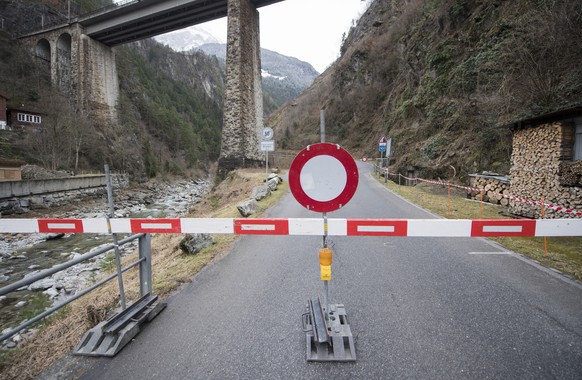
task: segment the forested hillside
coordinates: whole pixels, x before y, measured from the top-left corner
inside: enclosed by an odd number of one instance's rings
[[[153,40],[147,40],[115,48],[120,87],[120,97],[117,108],[118,120],[104,122],[89,118],[83,106],[75,107],[67,97],[59,93],[50,83],[50,78],[38,69],[28,50],[23,47],[6,28],[0,35],[0,93],[8,98],[8,108],[22,109],[43,114],[43,129],[32,130],[19,128],[0,132],[0,157],[21,159],[30,164],[35,164],[51,169],[64,169],[78,172],[101,170],[106,162],[114,170],[128,171],[135,180],[141,181],[156,175],[198,173],[207,172],[210,162],[216,160],[219,154],[224,82],[224,72],[217,59],[200,52],[186,55],[177,53]],[[17,20],[28,12],[44,12],[52,6],[58,7],[63,1],[30,2],[12,1],[10,7],[2,7],[3,15],[9,14],[11,19]],[[111,1],[86,1],[77,3],[89,9],[105,5]]]
[[[450,177],[455,172],[465,174],[482,170],[506,172],[509,164],[511,137],[507,123],[582,103],[582,2],[575,0],[554,1],[550,0],[375,0],[342,45],[341,58],[322,75],[304,94],[281,109],[270,118],[269,124],[277,130],[281,147],[299,149],[318,140],[319,109],[325,109],[329,140],[342,144],[357,156],[377,156],[377,139],[384,134],[393,139],[393,169],[403,171],[414,166],[422,176]]]
[[[120,78],[121,94],[119,112],[120,122],[126,129],[138,131],[140,136],[146,173],[151,177],[162,171],[181,175],[185,168],[206,168],[209,162],[217,160],[220,150],[220,135],[222,119],[222,106],[224,87],[223,73],[216,58],[200,52],[186,55],[177,53],[153,40],[145,40],[138,43],[118,48],[117,54],[118,73]]]

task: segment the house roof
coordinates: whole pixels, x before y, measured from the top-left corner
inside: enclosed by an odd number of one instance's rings
[[[503,125],[506,127],[511,127],[515,130],[516,129],[522,129],[527,128],[538,125],[543,124],[549,123],[582,115],[582,105],[578,106],[567,108],[544,114],[537,116],[519,120]]]
[[[7,111],[12,112],[18,112],[27,113],[32,115],[47,116],[47,114],[27,109],[17,108],[7,108]]]
[[[27,164],[26,163],[26,162],[21,160],[15,159],[11,159],[0,157],[0,166],[9,167],[20,167]]]

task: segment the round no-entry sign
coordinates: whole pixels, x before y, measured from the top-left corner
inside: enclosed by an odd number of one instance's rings
[[[329,143],[318,143],[303,149],[295,158],[291,165],[289,173],[289,184],[292,194],[299,203],[309,210],[319,212],[327,212],[336,210],[346,205],[353,196],[357,188],[358,182],[358,171],[356,163],[349,153],[338,145]]]

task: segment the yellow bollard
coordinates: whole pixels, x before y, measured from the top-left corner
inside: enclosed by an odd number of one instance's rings
[[[332,251],[328,248],[322,248],[319,252],[320,269],[321,281],[327,281],[331,280],[331,273],[332,255]]]

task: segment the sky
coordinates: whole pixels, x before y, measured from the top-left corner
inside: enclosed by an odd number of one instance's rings
[[[338,58],[343,36],[348,34],[350,28],[365,11],[370,1],[356,0],[286,0],[275,4],[259,8],[260,20],[260,39],[261,47],[288,56],[294,57],[311,64],[317,71],[321,73]],[[213,35],[222,42],[226,41],[227,22],[225,18],[198,25]]]

